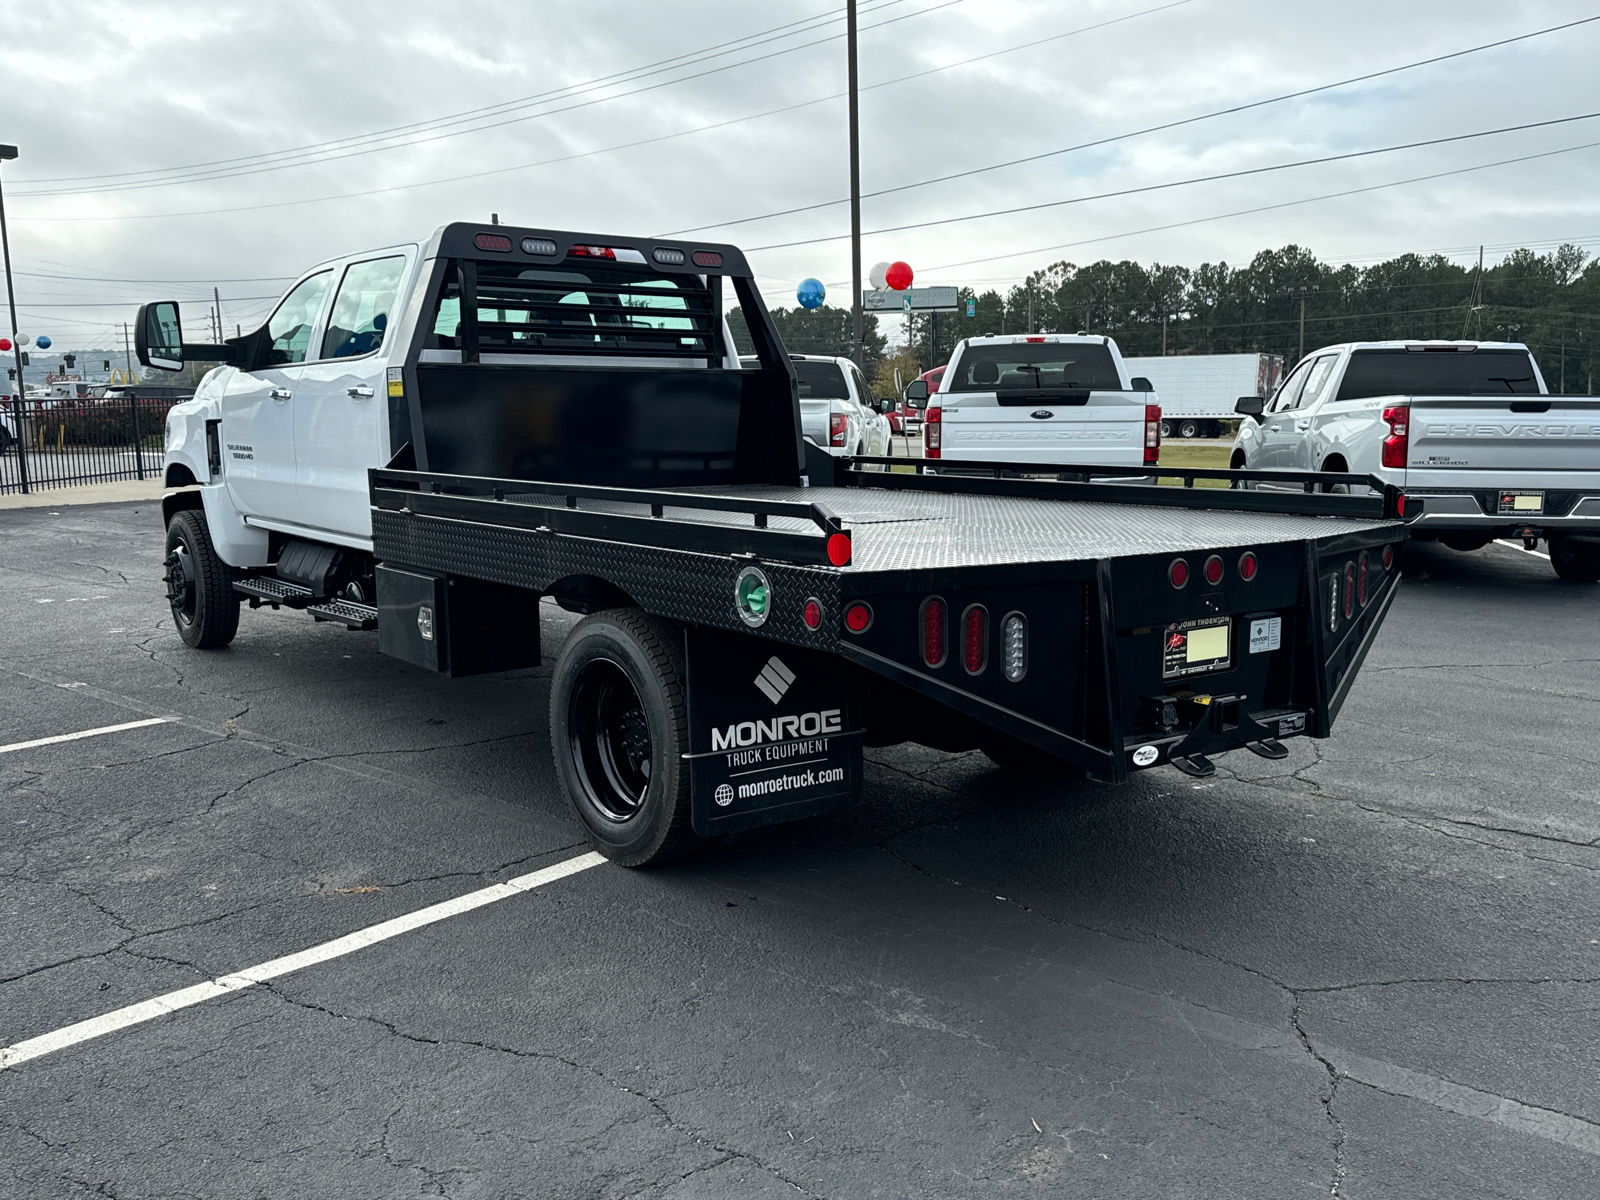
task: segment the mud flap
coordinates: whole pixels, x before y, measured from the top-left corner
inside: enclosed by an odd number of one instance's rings
[[[692,824],[696,834],[710,836],[832,812],[858,800],[862,786],[862,741],[858,705],[843,661],[836,656],[747,635],[690,627],[687,632]]]

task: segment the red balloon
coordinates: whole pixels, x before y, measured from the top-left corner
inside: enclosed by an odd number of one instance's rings
[[[911,286],[913,279],[913,272],[911,267],[903,261],[896,261],[889,266],[885,276],[885,280],[889,289],[896,290],[906,290]]]
[[[12,341],[8,338],[0,337],[0,352],[9,352],[12,348]]]

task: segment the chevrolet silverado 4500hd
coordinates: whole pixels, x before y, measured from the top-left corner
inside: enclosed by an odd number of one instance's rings
[[[139,359],[153,368],[217,361],[192,400],[173,409],[166,429],[166,584],[178,635],[193,648],[225,646],[239,630],[241,601],[300,609],[317,620],[375,632],[381,651],[451,677],[538,665],[541,597],[581,615],[555,658],[549,719],[556,772],[592,844],[618,862],[636,866],[684,852],[703,837],[832,810],[860,798],[863,748],[913,739],[948,750],[980,749],[1002,767],[1077,769],[1110,782],[1163,762],[1199,776],[1214,770],[1209,755],[1241,748],[1275,759],[1286,736],[1326,737],[1398,587],[1405,501],[1395,488],[1346,474],[1314,477],[1324,484],[1360,483],[1363,494],[1300,494],[1021,478],[1031,465],[970,463],[963,477],[885,471],[905,459],[834,457],[803,439],[796,373],[735,246],[452,223],[425,241],[340,257],[303,273],[261,328],[222,346],[186,345],[176,302],[146,304],[138,319]],[[753,337],[756,369],[741,369],[721,315],[730,291]],[[1173,471],[1187,482],[1231,472]]]

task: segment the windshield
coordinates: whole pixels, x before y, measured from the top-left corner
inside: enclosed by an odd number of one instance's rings
[[[792,362],[799,379],[799,396],[803,399],[849,399],[849,394],[843,371],[837,364],[829,362],[801,361]]]
[[[1122,385],[1111,353],[1104,344],[1064,343],[1020,343],[1012,344],[969,346],[962,354],[947,390],[953,392],[1001,391],[1027,389],[1122,390]]]
[[[1355,350],[1350,360],[1337,396],[1338,401],[1394,395],[1482,395],[1537,394],[1539,390],[1530,357],[1526,351],[1481,349],[1473,352],[1416,352],[1403,349]]]

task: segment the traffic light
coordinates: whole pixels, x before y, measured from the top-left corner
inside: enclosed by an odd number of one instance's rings
[[[7,371],[8,379],[14,381],[16,377],[16,372],[15,368],[8,368]]]
[[[111,360],[105,359],[107,360],[102,360],[102,366],[101,370],[107,372],[111,371]]]
[[[20,354],[20,362],[23,367],[30,366],[30,361],[29,354],[25,351]]]

